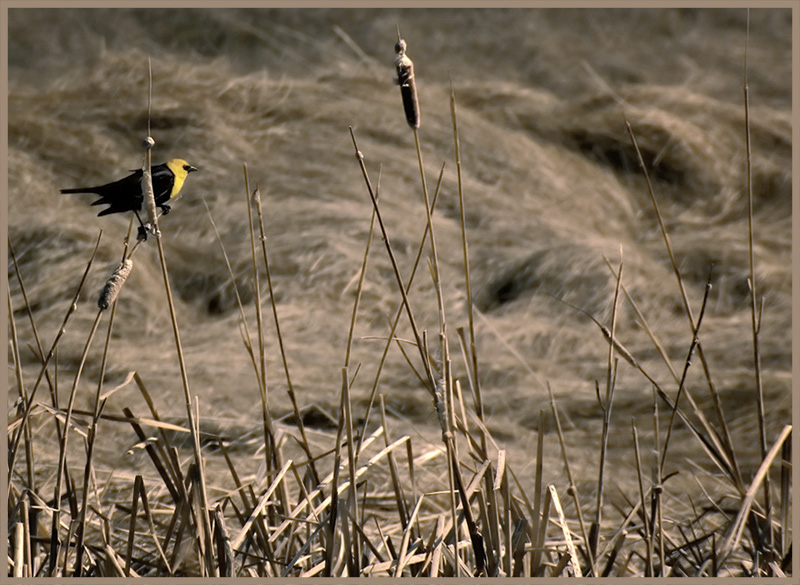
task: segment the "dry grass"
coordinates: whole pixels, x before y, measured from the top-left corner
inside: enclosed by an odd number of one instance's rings
[[[173,214],[158,221],[164,236],[136,247],[136,264],[120,295],[106,312],[96,309],[98,294],[123,252],[127,218],[108,218],[95,256],[96,223],[79,197],[55,197],[56,188],[109,179],[107,170],[140,167],[135,151],[146,125],[147,53],[110,44],[98,57],[76,46],[73,67],[42,88],[20,71],[13,76],[10,111],[9,425],[13,465],[8,493],[11,575],[320,575],[779,575],[790,572],[790,331],[790,115],[760,41],[779,17],[755,10],[750,86],[775,90],[748,110],[753,156],[744,150],[744,107],[723,97],[731,74],[677,86],[660,84],[636,63],[586,63],[585,86],[544,72],[538,59],[489,80],[462,71],[487,59],[474,41],[452,67],[453,85],[428,81],[454,51],[417,31],[448,15],[438,11],[409,14],[400,25],[415,61],[422,125],[409,129],[390,79],[394,20],[379,41],[387,59],[370,57],[369,31],[334,46],[299,26],[292,11],[271,12],[271,24],[237,10],[191,13],[196,28],[224,23],[228,32],[213,41],[179,35],[154,58],[152,131],[157,154],[179,152],[202,170],[192,175]],[[254,40],[283,55],[284,72],[303,64],[309,73],[256,72],[238,50]],[[717,27],[715,42],[740,50],[744,38],[739,15],[716,21],[701,10],[693,22]],[[658,54],[658,40],[694,28],[674,11],[636,46]],[[766,299],[757,336],[752,332],[748,236],[752,233],[756,300]],[[604,16],[590,25],[612,52],[618,20]],[[64,20],[101,28],[100,13],[64,12]],[[511,16],[512,33],[554,18],[548,10],[529,21]],[[464,27],[503,16],[463,11],[456,17]],[[754,356],[759,364],[766,410],[757,414]],[[572,37],[573,60],[590,59],[585,40]],[[745,170],[752,176],[753,230],[749,231]],[[120,12],[134,32],[148,12]],[[317,15],[317,35],[338,19],[324,10]],[[519,82],[540,73],[549,86],[533,90]],[[18,32],[11,46],[20,62],[28,52]],[[724,71],[727,63],[705,44],[710,65]],[[389,13],[358,16],[379,28]],[[172,307],[165,303],[165,284],[175,293]],[[693,32],[685,41],[696,48],[703,39]],[[647,22],[646,14],[632,10],[630,20]],[[187,46],[208,57],[187,58]]]

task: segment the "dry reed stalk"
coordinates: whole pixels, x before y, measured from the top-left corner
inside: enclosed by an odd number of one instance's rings
[[[10,543],[9,548],[14,551],[8,554],[13,564],[13,577],[18,578],[31,577],[32,575],[29,552],[29,547],[30,539],[27,530],[28,502],[23,496],[19,501],[15,511],[16,515],[15,521],[9,523],[9,537]]]
[[[404,309],[404,305],[401,303],[396,312],[394,318],[391,322],[390,329],[383,352],[377,366],[375,377],[373,382],[367,407],[365,413],[365,419],[359,439],[359,444],[363,441],[368,425],[369,418],[377,391],[386,358],[390,347],[394,339],[395,332]],[[420,243],[418,244],[416,257],[406,283],[406,294],[410,293],[411,288],[427,240],[428,226],[426,223]],[[433,213],[437,201],[444,171],[445,165],[443,162],[439,175],[437,185],[432,198],[431,204]]]
[[[553,393],[548,383],[548,391],[550,398],[550,403],[554,418],[562,456],[567,474],[569,484],[567,492],[573,499],[581,530],[583,540],[589,560],[589,569],[592,577],[596,576],[594,572],[595,568],[595,557],[590,545],[577,491],[569,464],[563,434]],[[580,566],[576,567],[580,572]]]
[[[432,547],[432,551],[430,565],[430,577],[438,577],[441,569],[442,548],[444,544],[444,536],[445,518],[441,514],[438,518],[436,527],[433,533],[434,541],[434,546]]]
[[[347,374],[350,363],[351,352],[353,336],[366,273],[369,254],[374,228],[376,211],[373,207],[362,263],[360,269],[347,338],[343,371],[343,378],[347,380]],[[355,470],[357,465],[357,458],[354,452],[354,444],[357,438],[354,433],[352,418],[352,407],[350,397],[350,384],[345,382],[342,387],[343,392],[346,393],[343,404],[345,411],[348,436],[348,455],[351,485],[355,486]],[[352,574],[360,575],[360,557],[359,534],[355,530],[353,536],[353,553],[349,556],[352,560],[350,570]],[[355,487],[350,490],[349,504],[351,516],[357,517],[357,499],[355,495]],[[375,191],[376,200],[380,196],[380,176]],[[366,421],[362,429],[362,434],[366,429]],[[358,437],[359,445],[363,434]],[[370,409],[368,406],[367,415]]]
[[[85,547],[86,513],[88,502],[89,483],[92,473],[93,458],[99,420],[106,403],[107,398],[101,398],[101,394],[108,360],[108,354],[116,311],[116,301],[124,283],[134,265],[131,259],[125,257],[127,252],[127,244],[123,250],[123,258],[119,266],[108,280],[98,303],[100,310],[106,310],[110,304],[111,309],[99,372],[97,388],[94,400],[94,410],[87,440],[87,450],[80,513],[78,521],[75,568],[75,576],[81,576],[83,571],[82,564]]]
[[[268,476],[272,475],[275,446],[275,437],[268,402],[268,392],[266,380],[266,362],[264,330],[262,311],[260,280],[257,264],[257,256],[253,224],[251,194],[246,163],[243,163],[243,169],[245,188],[244,192],[248,217],[248,225],[250,237],[250,246],[252,266],[252,285],[254,293],[254,303],[256,314],[259,359],[260,369],[258,378],[262,413],[262,420],[265,448],[265,462]]]
[[[700,422],[705,433],[704,434],[679,406],[676,411],[692,433],[698,440],[710,458],[726,476],[730,477],[738,492],[744,493],[745,489],[742,485],[734,453],[729,447],[728,440],[721,440],[715,428],[711,426],[701,410],[694,402],[690,400],[690,406]],[[668,357],[664,348],[635,301],[628,292],[625,286],[621,284],[621,289],[638,320],[666,365],[675,382],[680,386],[680,378]],[[642,373],[653,386],[657,394],[671,410],[675,408],[675,404],[668,396],[657,382],[630,353],[630,352],[615,339],[614,343],[617,350],[629,363]],[[610,332],[591,315],[579,307],[558,299],[585,314],[598,325],[607,341],[611,341]],[[723,434],[729,436],[724,417],[720,418]],[[618,275],[605,257],[605,262],[615,279]],[[686,394],[687,399],[691,398],[691,394]]]
[[[540,577],[544,576],[545,565],[542,561],[542,557],[546,552],[549,558],[550,553],[544,546],[547,539],[547,526],[550,519],[550,490],[544,490],[544,500],[542,503],[542,509],[539,519],[539,530],[536,535],[536,539],[533,542],[533,558],[531,561],[531,577]]]
[[[311,555],[307,555],[308,550],[321,532],[327,527],[328,523],[327,518],[323,518],[314,524],[314,531],[309,533],[303,544],[291,560],[289,561],[281,574],[281,577],[287,577],[291,573],[295,566],[305,559],[306,561],[311,562]],[[307,567],[304,573],[309,571],[308,564],[306,564]]]
[[[600,322],[594,315],[583,309],[555,295],[544,293],[549,296],[572,308],[586,316],[599,328],[603,336],[609,344],[613,344],[615,352],[618,354],[630,365],[641,372],[650,383],[657,384],[653,378],[643,369],[638,361],[626,347],[619,340],[616,336],[612,336],[611,331],[608,327]],[[616,274],[612,268],[612,272],[616,278]],[[622,286],[620,290],[625,290]]]
[[[363,500],[360,509],[362,510],[362,514],[361,518],[354,518],[347,509],[343,510],[347,514],[347,518],[354,531],[358,533],[360,539],[375,557],[378,562],[384,562],[383,557],[378,549],[370,539],[364,528],[361,526],[366,526],[364,514],[364,511],[366,507]],[[366,567],[363,567],[360,571],[359,575],[365,574]],[[366,489],[364,495],[366,498]],[[367,483],[365,479],[365,484]]]
[[[608,558],[606,564],[601,574],[601,577],[608,577],[613,569],[616,561],[625,543],[627,534],[626,528],[630,520],[638,510],[641,504],[637,502],[633,512],[629,513],[623,521],[622,525],[617,530],[602,553],[597,556],[601,558],[608,552]]]
[[[253,510],[250,513],[249,517],[242,528],[238,533],[231,541],[231,547],[235,550],[239,549],[242,545],[260,516],[262,516],[266,510],[273,494],[277,491],[287,475],[293,462],[288,461],[278,473],[266,491],[262,494]]]
[[[257,187],[251,194],[247,166],[244,162],[243,169],[245,188],[245,195],[247,202],[248,224],[253,272],[254,301],[256,309],[257,329],[259,349],[260,372],[257,376],[259,385],[263,431],[265,444],[265,453],[266,473],[271,482],[277,469],[283,467],[282,454],[277,442],[269,404],[269,395],[266,376],[266,347],[262,308],[260,279],[257,262],[256,236],[251,208],[256,207],[258,212],[260,234],[270,296],[285,372],[289,383],[290,395],[300,427],[305,438],[304,428],[294,396],[288,369],[271,283],[262,215],[260,193]],[[289,497],[287,488],[283,485],[279,493],[283,515],[289,508]],[[275,523],[275,509],[269,508],[270,523]],[[314,463],[309,451],[309,460]],[[301,443],[307,445],[307,439]]]
[[[363,284],[366,273],[370,248],[374,231],[375,217],[376,216],[375,209],[373,209],[371,215],[370,223],[362,263],[358,275],[358,279],[352,313],[347,338],[344,365],[345,370],[349,369],[350,362],[352,343],[357,316],[363,288]],[[365,414],[365,422],[363,423],[361,432],[358,437],[358,444],[360,444],[366,431],[367,425],[375,394],[376,385],[373,390]],[[377,200],[380,196],[380,183],[381,175],[379,171],[378,183],[376,184],[375,194]],[[357,459],[350,462],[351,466],[352,471],[357,464]],[[349,452],[352,452],[352,444],[348,444]],[[393,337],[393,330],[389,337]]]
[[[453,476],[455,483],[456,492],[460,498],[463,516],[466,524],[475,561],[475,569],[472,576],[485,575],[486,565],[486,556],[483,537],[474,520],[472,511],[469,503],[470,497],[463,484],[461,465],[458,459],[455,447],[455,438],[451,433],[447,440],[452,446],[450,450],[451,458],[451,466],[453,470]],[[454,541],[457,547],[457,528],[454,526]]]
[[[471,368],[467,367],[471,388],[476,405],[476,410],[479,419],[484,420],[484,411],[480,383],[474,321],[473,303],[466,222],[466,213],[465,209],[460,148],[455,94],[451,79],[450,86],[450,103],[453,131],[459,205],[465,287],[469,333],[469,353]],[[481,435],[481,447],[485,456],[486,448],[483,435]]]
[[[52,515],[51,534],[51,551],[48,572],[50,576],[55,576],[58,552],[61,545],[60,536],[61,492],[67,465],[67,456],[69,432],[78,384],[83,371],[91,344],[100,322],[103,311],[99,309],[91,328],[83,349],[77,370],[75,374],[70,392],[65,418],[63,433],[59,438],[59,460],[57,469],[53,500],[56,505]],[[65,567],[66,565],[66,556],[69,550],[69,541],[68,539],[65,554]],[[72,488],[68,483],[68,494]]]
[[[199,495],[201,512],[198,517],[200,533],[198,533],[200,548],[207,553],[201,565],[205,574],[215,577],[217,568],[212,555],[212,540],[207,495],[198,427],[193,413],[192,398],[180,336],[176,312],[173,300],[161,234],[159,229],[153,193],[151,170],[152,158],[152,149],[155,143],[149,132],[152,97],[152,69],[148,58],[148,69],[150,77],[148,87],[148,132],[143,144],[145,151],[145,161],[143,169],[142,186],[145,203],[158,248],[160,265],[178,359],[188,421],[192,437],[195,464],[199,472]]]
[[[333,487],[330,499],[330,514],[326,536],[324,577],[334,577],[334,561],[335,547],[337,543],[336,534],[336,527],[339,515],[339,476],[342,465],[341,460],[341,447],[343,432],[345,426],[344,403],[349,384],[347,369],[342,369],[342,386],[340,396],[339,414],[335,443],[332,474],[333,478]]]
[[[35,355],[42,364],[45,360],[43,350],[24,281],[21,274],[13,245],[10,238],[7,242],[8,250],[23,299],[25,310],[28,317],[35,344]],[[8,297],[9,324],[12,329],[10,339],[11,347],[15,362],[15,376],[22,401],[17,411],[21,414],[25,410],[29,402],[27,391],[23,381],[14,313],[12,306],[10,287],[7,291]],[[34,508],[32,523],[27,516],[22,520],[25,524],[26,550],[26,561],[28,576],[34,576],[34,559],[38,558],[39,545],[35,539],[38,534],[38,512]],[[25,439],[25,458],[29,493],[37,493],[37,487],[32,449],[33,441],[32,431],[29,424],[25,424],[23,431]],[[49,388],[52,407],[57,409],[58,401],[54,382],[50,374],[49,370],[45,369],[45,377]],[[13,458],[9,457],[8,480],[9,495],[8,506],[12,505],[10,494],[10,490],[12,483]],[[62,430],[60,421],[58,417],[53,417],[57,437],[61,436]],[[13,423],[8,426],[8,433],[12,432]],[[24,495],[21,501],[28,503]]]
[[[635,422],[635,418],[631,416],[631,426],[634,446],[634,450],[640,499],[640,503],[642,510],[646,510],[646,503],[643,479],[641,457],[640,453],[638,433]],[[653,543],[652,526],[645,513],[643,516],[644,537],[646,550],[646,577],[654,577],[653,558]]]
[[[9,559],[13,565],[13,577],[17,578],[21,578],[25,576],[24,571],[24,526],[20,520],[10,526],[10,538],[13,551],[12,555],[13,559]]]
[[[371,216],[364,253],[358,276],[356,290],[347,339],[344,364],[344,368],[349,368],[350,362],[352,343],[357,316],[363,288],[363,284],[366,273],[370,248],[374,231],[375,217],[375,211],[373,208]],[[379,171],[378,182],[375,189],[376,200],[380,198],[380,183],[381,175]]]
[[[653,434],[654,438],[653,449],[653,453],[655,457],[652,474],[655,485],[652,486],[652,497],[655,501],[659,548],[659,563],[660,571],[663,573],[665,569],[665,547],[663,513],[663,501],[662,497],[664,476],[662,472],[661,459],[660,428],[659,418],[658,395],[653,385]]]
[[[476,575],[484,570],[485,555],[482,538],[473,522],[468,499],[464,493],[457,450],[451,422],[455,420],[452,379],[450,373],[450,358],[440,269],[429,195],[425,175],[418,130],[420,118],[412,62],[405,54],[406,44],[400,37],[398,29],[398,41],[395,47],[398,57],[396,64],[407,120],[413,131],[425,208],[432,259],[431,272],[436,294],[439,320],[440,357],[444,372],[442,392],[444,400],[438,397],[439,385],[435,384],[437,396],[435,402],[438,410],[442,405],[447,410],[439,413],[440,421],[448,420],[447,424],[442,424],[442,436],[448,453],[450,486],[452,491],[454,486],[458,488],[463,510],[472,542],[477,566]],[[454,518],[454,553],[458,556],[455,495],[451,492],[451,502]],[[460,576],[460,563],[456,562],[456,576]],[[430,373],[427,359],[425,359],[426,370]]]
[[[195,464],[201,471],[203,459],[200,444],[200,435],[193,411],[192,404],[192,395],[189,386],[189,377],[183,352],[175,307],[169,282],[169,275],[157,220],[155,221],[156,240],[164,285],[175,344],[186,406],[186,413],[192,440]],[[205,484],[205,475],[201,472],[199,476],[198,496],[201,501],[197,518],[201,550],[206,552],[203,565],[203,570],[208,571],[207,575],[214,576],[216,571],[216,567],[211,556],[211,521],[208,515],[210,509],[208,505],[208,497]],[[144,176],[149,177],[149,173]]]
[[[431,205],[426,180],[418,131],[417,127],[412,127],[414,137],[426,215],[432,260],[431,273],[436,294],[439,322],[440,357],[443,369],[450,359],[443,294],[441,282],[441,276],[434,227],[433,228]],[[445,392],[448,396],[452,391],[452,383],[448,376],[444,376]],[[453,416],[448,411],[447,416]]]
[[[334,473],[332,470],[311,493],[294,507],[286,519],[273,530],[269,538],[270,542],[275,542],[290,525],[294,524],[306,508],[310,509],[309,515],[317,518],[321,512],[330,506],[331,495],[324,499],[315,506],[314,503],[324,490],[333,480]],[[386,454],[409,439],[406,435],[371,458],[368,463],[360,468],[356,475],[357,479]],[[382,434],[383,429],[379,427],[360,447],[361,452],[365,451],[368,446]],[[349,481],[337,487],[337,495],[347,488]]]
[[[242,333],[242,339],[253,366],[257,381],[260,385],[261,379],[251,340],[251,336],[245,315],[243,303],[241,297],[230,261],[216,223],[214,220],[209,207],[204,197],[203,202],[216,237],[217,241],[220,246],[225,264],[230,278],[239,311],[240,322],[244,330]]]
[[[782,563],[791,558],[790,552],[791,548],[791,540],[789,534],[790,527],[791,493],[790,488],[791,484],[792,454],[792,442],[788,440],[784,443],[781,456],[780,479],[780,512],[779,516],[781,521],[780,528],[780,553],[783,558]]]
[[[13,263],[15,274],[23,299],[25,310],[28,317],[35,343],[36,356],[40,361],[44,362],[44,353],[36,324],[24,281],[20,272],[19,265],[10,237],[7,242],[9,255]],[[51,398],[51,403],[55,409],[57,406],[57,399],[54,388],[54,385],[50,375],[49,370],[45,370],[45,376],[50,390]],[[15,326],[13,312],[9,309],[9,315],[10,323]],[[56,427],[57,435],[61,435],[60,423],[56,420]],[[10,288],[7,293],[10,295]]]
[[[136,523],[138,512],[139,492],[142,480],[142,475],[136,475],[132,495],[132,501],[130,515],[126,552],[125,558],[124,573],[126,577],[130,576],[133,549]]]
[[[139,487],[139,498],[141,499],[142,507],[148,527],[149,533],[159,556],[159,559],[166,570],[169,576],[173,576],[173,571],[167,559],[159,540],[156,530],[150,506],[147,497],[147,493],[142,477]],[[141,477],[137,475],[137,479]]]
[[[487,507],[485,529],[487,543],[486,547],[490,552],[487,556],[487,573],[492,576],[498,575],[498,562],[502,557],[502,549],[500,531],[501,524],[499,506],[497,498],[498,487],[497,482],[498,475],[502,478],[505,474],[505,450],[499,450],[497,468],[495,474],[495,481],[492,483],[492,473],[488,473],[484,478],[484,488]],[[480,448],[483,449],[485,445],[485,438],[488,433],[482,431]],[[487,459],[485,450],[481,453],[487,466],[491,468],[491,461]],[[506,571],[506,576],[510,575],[510,571]],[[500,459],[502,454],[502,467]]]
[[[356,438],[353,426],[352,406],[350,390],[351,383],[348,382],[348,370],[346,366],[342,368],[343,383],[342,387],[343,395],[342,403],[347,441],[347,454],[350,483],[346,513],[352,517],[355,523],[358,516],[358,509],[357,486],[355,475],[356,471],[356,461],[355,446]],[[360,574],[360,545],[358,532],[354,528],[352,536],[352,547],[347,547],[348,555],[348,568],[349,574],[356,575]]]
[[[759,438],[762,460],[767,457],[767,449],[764,397],[761,370],[761,359],[759,337],[761,316],[757,317],[757,293],[755,269],[754,242],[754,217],[752,171],[752,160],[750,118],[750,100],[747,63],[747,52],[749,41],[749,28],[750,24],[748,7],[747,12],[747,28],[744,57],[744,84],[743,88],[744,98],[745,134],[746,158],[746,185],[748,209],[748,229],[749,284],[751,312],[751,325],[757,412],[759,427]],[[768,526],[772,525],[772,509],[770,491],[770,480],[768,474],[764,480],[763,490],[764,496],[764,505],[767,515],[766,521]],[[768,546],[774,549],[774,531],[770,529],[768,533]]]
[[[441,278],[435,235],[432,219],[431,206],[427,186],[418,131],[420,124],[420,117],[419,104],[417,98],[413,63],[405,53],[407,45],[400,35],[398,26],[398,38],[395,48],[398,56],[395,62],[406,118],[413,132],[419,169],[421,184],[424,200],[432,260],[432,276],[436,294],[439,317],[439,330],[441,357],[441,362],[444,368],[450,359],[449,353]],[[451,380],[445,375],[445,393],[450,394],[452,390]]]
[[[409,524],[408,511],[396,461],[392,452],[388,457],[389,467],[392,483],[393,491],[401,528],[405,531]],[[391,440],[386,418],[385,404],[383,395],[381,395],[380,400],[381,423],[384,430],[384,438],[385,446],[389,446]],[[419,537],[418,533],[414,536]],[[410,446],[410,440],[407,444]]]
[[[446,396],[444,382],[437,384],[435,392],[435,410],[438,415],[442,436],[442,441],[445,447],[447,463],[448,483],[448,492],[452,525],[453,551],[456,558],[455,567],[455,573],[456,577],[460,577],[460,562],[458,533],[459,523],[457,510],[455,469],[452,463],[454,458],[453,449],[452,433],[448,428],[447,408],[445,404]]]
[[[226,524],[224,512],[218,504],[214,510],[214,533],[220,577],[234,577],[234,554]]]
[[[396,560],[397,556],[391,541],[384,533],[378,520],[377,517],[373,517],[378,535],[379,539],[380,539],[382,548],[389,554],[392,560]]]
[[[7,289],[7,296],[10,333],[9,338],[9,344],[13,358],[16,383],[19,394],[18,405],[22,406],[28,403],[28,395],[23,380],[21,359],[19,349],[19,342],[14,314],[10,289]],[[25,439],[24,444],[27,478],[27,484],[30,490],[35,492],[36,488],[33,453],[32,433],[29,425],[24,425],[24,432]],[[9,487],[11,483],[11,479],[9,476]],[[57,427],[60,433],[60,426]]]
[[[358,148],[352,127],[349,128],[356,154],[368,191],[374,207],[383,238],[398,286],[402,296],[403,302],[414,336],[418,350],[424,366],[428,383],[427,388],[432,394],[436,385],[435,378],[432,371],[417,324],[414,318],[410,303],[399,270],[379,207],[378,203],[367,173],[363,155]]]
[[[680,292],[684,310],[689,324],[690,329],[694,334],[695,321],[682,278],[672,248],[669,237],[641,152],[631,126],[625,117],[626,130],[633,145],[648,189],[648,193],[656,215],[668,255]],[[721,451],[731,454],[732,472],[735,476],[735,484],[741,493],[744,488],[733,452],[733,447],[727,432],[727,426],[705,356],[702,344],[698,342],[697,353],[703,367],[703,371],[711,394],[713,398],[722,431],[722,439],[725,443]],[[702,410],[697,406],[691,393],[687,387],[684,392],[695,414],[701,422],[707,434],[715,442],[719,442],[716,430],[709,424]]]
[[[544,414],[544,410],[540,408],[539,415],[539,423],[537,435],[536,466],[534,484],[534,504],[532,509],[528,506],[531,519],[531,532],[533,536],[532,543],[537,547],[532,558],[531,567],[532,575],[539,565],[539,560],[543,543],[538,541],[538,536],[540,533],[540,526],[547,524],[547,518],[542,514],[543,505],[542,501],[544,440],[544,427],[545,421]]]
[[[606,391],[603,400],[600,396],[599,387],[596,393],[602,412],[602,431],[598,472],[596,511],[595,519],[590,531],[590,540],[586,547],[591,549],[592,557],[596,560],[599,534],[602,523],[602,514],[604,490],[605,464],[607,454],[610,423],[617,371],[617,361],[614,356],[618,302],[623,270],[623,263],[621,258],[618,270],[612,307],[611,322],[606,373]],[[592,571],[595,576],[598,571],[598,567],[593,565]],[[620,248],[620,257],[623,252]]]
[[[499,528],[504,528],[502,537],[498,534],[496,543],[504,542],[505,554],[500,556],[500,560],[503,564],[503,570],[507,576],[512,575],[512,553],[514,549],[512,542],[512,525],[510,503],[510,493],[508,489],[508,485],[506,473],[506,451],[502,448],[498,453],[498,458],[494,480],[491,491],[493,495],[499,492],[503,501],[503,517],[500,521],[500,511],[495,497],[495,507],[497,518],[496,526],[499,533]]]
[[[7,498],[10,497],[12,483],[11,479],[13,472],[15,459],[20,439],[25,433],[31,411],[34,405],[34,398],[42,379],[46,372],[50,361],[55,354],[58,344],[65,333],[68,322],[78,307],[78,299],[83,287],[97,252],[102,234],[102,229],[98,235],[93,251],[67,310],[47,355],[44,359],[35,383],[31,390],[19,423],[19,429],[15,435],[9,449],[8,464],[9,481],[7,487]]]
[[[719,395],[713,383],[709,385],[719,425],[720,431],[710,425],[702,411],[694,402],[690,394],[686,394],[694,412],[706,432],[705,439],[700,441],[712,459],[717,463],[725,474],[730,476],[737,490],[741,493],[745,492],[742,482],[727,422],[722,409]],[[676,383],[680,384],[680,379],[658,338],[652,330],[643,314],[635,301],[630,295],[623,284],[621,289],[631,307],[634,311],[639,322],[655,347]],[[658,390],[660,394],[664,394],[659,385],[643,368],[636,360],[632,362],[626,357],[628,361],[646,377]],[[680,409],[679,414],[690,427],[695,435],[699,438],[700,434],[695,425],[687,420]],[[612,275],[616,278],[616,273],[608,260],[603,258]],[[617,345],[617,350],[622,351],[623,358],[628,352],[621,345]],[[604,335],[608,338],[604,330]]]
[[[300,412],[290,374],[283,336],[280,326],[269,264],[262,207],[262,202],[259,190],[257,186],[253,194],[253,198],[257,211],[260,239],[266,279],[281,358],[287,383],[287,392],[290,399],[301,435],[301,446],[308,457],[310,468],[315,482],[319,483],[319,478],[311,451],[302,417]],[[283,500],[284,508],[288,510],[289,492],[283,489]],[[278,465],[282,465],[281,461],[276,461]]]
[[[575,546],[573,542],[570,530],[567,524],[555,486],[549,484],[548,489],[551,495],[551,499],[558,518],[558,524],[561,529],[568,552],[562,559],[566,566],[566,561],[570,562],[573,568],[574,576],[578,578],[583,577],[582,573],[580,563]],[[553,572],[553,576],[560,576],[562,569],[558,567]],[[584,544],[589,547],[584,538]],[[569,489],[574,489],[571,485]]]
[[[681,395],[684,391],[686,378],[693,354],[699,343],[699,332],[707,304],[708,298],[711,288],[711,270],[709,270],[709,274],[697,323],[694,329],[693,336],[686,359],[684,361],[684,367],[682,375],[676,395],[661,455],[661,471],[663,474],[663,466],[666,459],[667,450],[674,422],[676,412],[678,408]]]
[[[179,462],[176,458],[171,456],[172,448],[169,436],[165,431],[170,428],[176,428],[181,432],[191,433],[191,431],[182,427],[169,427],[162,422],[154,402],[143,381],[138,373],[134,373],[134,380],[137,388],[147,404],[154,422],[150,424],[158,429],[160,440],[154,443],[155,450],[150,458],[163,470],[160,474],[168,490],[176,503],[187,498],[186,492],[183,488],[183,481]],[[135,422],[134,430],[142,441],[144,434],[138,425],[144,422],[140,419],[135,421],[129,421],[133,426]],[[131,412],[127,408],[123,411]]]
[[[523,517],[516,520],[512,537],[512,552],[513,572],[511,576],[517,578],[522,577],[525,567],[525,544],[527,540],[526,535],[527,520]]]
[[[408,548],[411,535],[410,527],[414,525],[416,521],[425,496],[424,493],[416,503],[409,516],[409,520],[407,525],[403,531],[403,535],[394,571],[394,578],[402,577],[403,570],[409,561],[408,556]]]
[[[792,425],[786,425],[779,434],[776,440],[761,463],[741,503],[736,517],[729,525],[724,541],[717,552],[718,558],[718,568],[722,568],[729,558],[733,550],[737,546],[746,522],[746,518],[750,515],[756,494],[768,474],[770,466],[781,450],[784,443],[791,437]]]

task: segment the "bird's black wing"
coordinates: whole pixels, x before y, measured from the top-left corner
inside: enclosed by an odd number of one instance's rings
[[[162,164],[151,168],[154,197],[156,206],[162,206],[169,202],[174,184],[175,180],[175,174],[168,168],[166,164]]]
[[[132,174],[118,181],[98,187],[91,191],[101,196],[100,199],[92,203],[92,205],[109,205],[109,207],[98,214],[99,216],[130,211],[137,211],[141,209],[143,201],[141,182],[143,173],[140,169]]]

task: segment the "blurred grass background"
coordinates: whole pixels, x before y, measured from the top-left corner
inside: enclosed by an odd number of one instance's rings
[[[105,183],[141,166],[140,142],[146,133],[147,57],[152,57],[154,162],[183,157],[202,171],[189,177],[182,199],[161,223],[193,392],[200,398],[201,418],[238,440],[259,428],[257,385],[242,345],[232,287],[205,206],[207,202],[233,264],[239,291],[252,304],[243,162],[264,196],[272,278],[299,404],[336,414],[348,324],[371,211],[347,130],[352,125],[374,181],[381,171],[382,208],[402,271],[408,273],[425,222],[412,136],[406,125],[391,67],[398,24],[415,65],[422,112],[421,136],[430,186],[444,160],[447,164],[435,219],[451,331],[466,323],[449,97],[450,79],[457,97],[475,302],[486,318],[477,322],[483,393],[490,428],[524,473],[549,381],[563,411],[573,457],[592,471],[601,421],[593,381],[605,379],[607,347],[595,323],[548,295],[559,296],[608,323],[615,285],[602,256],[617,266],[623,248],[624,281],[679,370],[692,339],[654,214],[624,126],[622,111],[633,125],[652,177],[693,306],[698,311],[710,262],[714,262],[714,286],[702,333],[703,344],[743,463],[758,461],[749,309],[743,96],[745,9],[449,10],[331,9],[9,9],[9,234],[45,346],[54,337],[100,228],[105,230],[98,261],[58,356],[59,376],[70,381],[92,320],[96,295],[120,255],[128,217],[96,218],[90,196],[61,196],[57,189]],[[791,418],[791,10],[752,9],[748,69],[751,94],[757,278],[765,303],[761,340],[769,438]],[[182,395],[155,248],[148,242],[120,299],[105,384],[112,388],[136,369],[157,398],[162,415],[183,415]],[[362,416],[378,355],[399,300],[389,263],[379,245],[372,248],[352,360],[362,367],[354,387],[355,412]],[[439,432],[429,398],[397,350],[391,351],[381,387],[390,413],[410,432],[433,437]],[[629,308],[622,302],[616,334],[666,389],[676,387]],[[636,371],[621,363],[613,415],[626,426],[631,416],[650,416],[651,387]],[[270,405],[278,415],[291,412],[273,332],[269,327]],[[418,321],[427,329],[436,329],[436,304],[429,278],[421,277],[411,296]],[[98,460],[112,469],[134,464],[122,456],[132,437],[102,443]],[[20,292],[9,261],[9,283],[21,340],[32,339]],[[99,365],[88,364],[76,406],[89,409]],[[672,445],[673,465],[697,450],[693,439],[679,428]],[[106,409],[113,411],[142,400],[130,386],[115,393]],[[609,448],[629,459],[630,439],[624,433]],[[31,352],[22,352],[27,381],[39,371]],[[691,367],[689,387],[703,387],[699,366]],[[636,476],[624,464],[615,471],[623,484]],[[519,352],[533,372],[522,366],[505,344]],[[553,449],[553,474],[561,471]]]

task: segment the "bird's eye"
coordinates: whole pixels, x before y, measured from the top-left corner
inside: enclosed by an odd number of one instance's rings
[[[190,167],[187,163],[187,165],[183,165],[183,169],[187,171],[188,173],[190,169]]]

